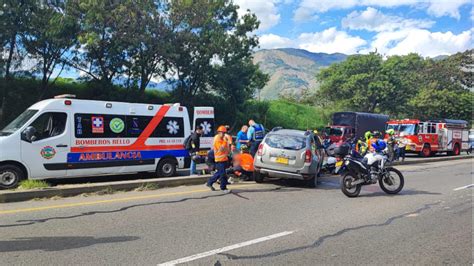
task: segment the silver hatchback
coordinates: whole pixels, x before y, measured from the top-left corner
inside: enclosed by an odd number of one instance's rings
[[[319,138],[309,131],[305,131],[286,129],[276,129],[267,134],[260,145],[254,159],[254,164],[255,168],[254,175],[255,180],[258,184],[263,181],[264,177],[277,178],[296,179],[305,180],[311,188],[317,186],[317,177],[321,169],[324,154],[324,150]]]

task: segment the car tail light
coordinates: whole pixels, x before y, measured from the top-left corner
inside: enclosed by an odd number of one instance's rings
[[[66,105],[71,105],[72,103],[72,101],[70,100],[65,100],[64,103]]]
[[[306,150],[305,155],[305,163],[311,163],[312,158],[312,154],[310,150]]]
[[[262,156],[263,152],[263,143],[261,143],[260,145],[259,143],[257,154],[258,156]]]

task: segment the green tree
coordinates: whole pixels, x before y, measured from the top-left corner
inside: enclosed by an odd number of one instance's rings
[[[19,36],[24,31],[29,19],[32,10],[34,9],[36,0],[0,0],[0,41],[2,46],[2,50],[6,52],[6,59],[4,60],[0,59],[1,67],[0,73],[4,75],[5,79],[0,86],[0,126],[4,126],[5,116],[5,112],[7,104],[7,97],[10,92],[10,81],[12,77],[12,69],[15,63],[19,65],[22,60],[22,54],[18,48]]]
[[[169,59],[172,78],[165,76],[169,81],[176,84],[175,95],[181,101],[188,104],[194,104],[194,96],[200,93],[214,93],[218,95],[235,95],[230,101],[236,101],[243,102],[242,99],[249,95],[248,90],[256,83],[252,83],[258,69],[251,63],[252,51],[258,44],[257,37],[250,33],[258,28],[259,23],[254,14],[247,13],[240,20],[237,13],[238,6],[229,1],[222,0],[212,1],[201,0],[197,1],[171,1],[169,20],[171,28],[174,33],[172,39],[174,49]],[[235,83],[230,84],[232,79]]]
[[[437,61],[430,59],[426,60],[426,66],[420,73],[421,78],[420,83],[420,88],[416,95],[408,101],[408,108],[411,112],[412,116],[423,119],[442,118],[464,119],[469,121],[472,120],[473,111],[472,106],[474,98],[474,93],[472,90],[472,50],[450,56],[445,59]]]
[[[110,87],[114,79],[124,72],[124,66],[126,62],[126,45],[128,36],[119,27],[131,19],[127,16],[131,13],[125,12],[127,3],[132,2],[131,0],[123,1],[115,1],[111,0],[95,1],[69,0],[67,6],[67,12],[75,17],[81,27],[78,37],[80,45],[77,50],[77,55],[68,63],[73,67],[85,73],[94,80],[98,81],[106,87]]]
[[[55,5],[51,4],[45,4],[38,7],[32,12],[30,22],[26,30],[22,35],[22,42],[30,57],[36,61],[35,71],[38,71],[41,75],[41,81],[39,99],[43,98],[49,86],[50,80],[53,73],[56,69],[56,67],[60,67],[59,72],[52,82],[54,84],[64,68],[66,62],[64,57],[76,43],[76,36],[79,28],[75,19],[64,12],[64,4]]]
[[[167,21],[164,15],[168,10],[168,5],[165,3],[148,0],[136,2],[126,2],[123,11],[129,19],[121,21],[119,28],[123,35],[129,37],[125,40],[127,43],[127,59],[126,66],[128,71],[127,76],[137,81],[140,94],[143,94],[150,81],[154,77],[160,77],[165,75],[168,69],[168,63],[167,58],[174,44],[169,41],[172,33],[167,25]]]
[[[345,109],[369,112],[374,112],[379,107],[385,103],[384,101],[386,98],[383,91],[389,91],[393,90],[393,85],[388,82],[388,80],[382,71],[383,65],[383,60],[381,54],[371,53],[367,55],[359,55],[349,56],[346,61],[338,64],[334,64],[320,72],[317,77],[321,84],[320,89],[317,96],[320,100],[331,104],[338,101]]]

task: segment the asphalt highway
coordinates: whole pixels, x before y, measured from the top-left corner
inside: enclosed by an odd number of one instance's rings
[[[325,176],[316,189],[307,188],[297,182],[272,181],[261,184],[250,182],[231,185],[232,193],[211,192],[203,185],[107,195],[0,204],[0,265],[167,265],[181,263],[192,265],[299,265],[356,264],[373,265],[396,264],[463,264],[473,264],[472,233],[472,191],[473,159],[465,160],[398,166],[405,176],[405,188],[398,196],[385,195],[377,185],[364,187],[359,198],[347,198],[340,192],[338,176]]]

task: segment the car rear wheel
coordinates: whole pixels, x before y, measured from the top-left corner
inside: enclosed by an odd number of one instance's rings
[[[264,179],[264,177],[260,172],[256,171],[254,171],[253,176],[256,183],[262,183]]]
[[[317,187],[317,182],[318,178],[317,177],[318,175],[316,174],[314,175],[312,175],[310,179],[306,180],[307,184],[308,187],[313,188]]]

